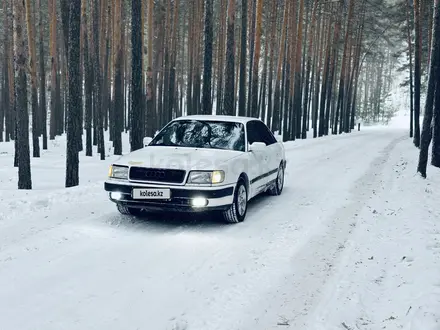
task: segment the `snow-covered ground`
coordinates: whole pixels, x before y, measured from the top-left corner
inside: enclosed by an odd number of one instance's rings
[[[286,143],[288,165],[285,190],[281,196],[258,198],[251,204],[246,222],[229,226],[207,217],[153,216],[145,220],[120,216],[103,191],[103,182],[114,155],[101,162],[96,154],[92,159],[81,156],[81,182],[79,187],[64,189],[65,143],[63,138],[52,141],[40,159],[32,159],[33,191],[17,191],[17,173],[13,166],[13,144],[0,143],[0,329],[5,330],[129,330],[252,330],[293,329],[297,330],[376,329],[440,330],[440,171],[430,166],[427,181],[415,175],[418,152],[407,137],[407,129],[397,128],[366,128],[350,134]]]

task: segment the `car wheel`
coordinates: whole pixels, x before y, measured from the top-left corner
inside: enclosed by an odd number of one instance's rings
[[[247,212],[248,192],[245,184],[243,180],[240,180],[237,184],[235,191],[234,196],[233,204],[231,206],[228,210],[224,211],[223,216],[226,222],[231,223],[238,223],[244,221]]]
[[[141,209],[139,208],[134,208],[128,207],[118,203],[117,206],[118,211],[122,214],[124,215],[128,215],[137,216],[141,214]]]
[[[273,186],[269,191],[269,194],[275,196],[277,196],[281,194],[284,186],[284,175],[285,171],[284,170],[284,166],[281,164],[279,167],[277,177]]]

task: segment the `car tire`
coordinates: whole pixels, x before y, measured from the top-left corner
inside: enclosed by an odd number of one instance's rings
[[[122,214],[125,215],[137,216],[141,214],[141,209],[139,208],[134,208],[128,207],[118,203],[117,206],[118,211]]]
[[[231,223],[236,223],[243,222],[246,216],[247,211],[248,197],[248,193],[246,185],[244,180],[239,180],[235,189],[233,203],[229,209],[223,212],[223,217],[226,222]]]
[[[275,181],[275,184],[269,190],[269,194],[273,196],[276,196],[281,195],[282,192],[284,187],[284,179],[285,169],[283,165],[284,164],[280,164],[278,171],[277,177]]]

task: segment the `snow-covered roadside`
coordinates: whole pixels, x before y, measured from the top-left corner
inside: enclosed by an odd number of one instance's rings
[[[440,171],[432,167],[428,169],[429,178],[425,181],[415,174],[418,152],[409,139],[398,145],[390,155],[389,166],[385,167],[379,179],[380,183],[364,208],[358,215],[357,226],[349,240],[345,244],[342,256],[331,284],[327,288],[319,306],[310,316],[306,329],[395,329],[418,330],[440,330],[440,203]]]
[[[26,191],[34,195],[34,191],[49,190],[64,190],[65,179],[66,155],[66,135],[58,136],[53,140],[48,141],[48,150],[44,150],[40,149],[41,154],[39,158],[33,158],[31,149],[31,172],[33,187],[32,191]],[[113,155],[112,143],[108,141],[108,134],[106,134],[106,159],[102,162],[96,152],[96,147],[93,147],[93,157],[85,157],[85,150],[80,153],[80,185],[82,186],[99,181],[105,180],[107,173],[109,163],[119,157]],[[14,192],[26,194],[17,190],[18,172],[16,168],[13,168],[14,150],[14,143],[12,142],[0,142],[0,196]],[[128,134],[123,134],[124,151],[128,153],[129,149]]]
[[[167,219],[134,219],[120,216],[101,188],[111,157],[102,163],[96,154],[92,159],[81,156],[81,186],[64,190],[64,167],[63,140],[39,160],[32,160],[36,190],[17,192],[15,182],[0,188],[0,282],[9,284],[0,288],[0,329],[78,329],[233,330],[293,329],[297,330],[370,329],[435,330],[435,315],[438,311],[439,265],[439,213],[438,209],[440,173],[430,166],[427,182],[415,175],[417,152],[403,130],[371,128],[350,134],[286,143],[288,161],[285,191],[277,198],[260,198],[252,202],[246,222],[232,226],[207,221],[184,223]],[[0,182],[5,182],[16,173],[11,166],[12,154],[1,156],[2,147],[0,143]]]

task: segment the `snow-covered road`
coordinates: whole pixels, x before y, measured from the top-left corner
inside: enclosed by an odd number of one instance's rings
[[[333,325],[323,326],[330,319],[326,312],[333,302],[335,285],[347,279],[340,270],[352,255],[352,243],[361,222],[371,225],[376,220],[368,205],[377,195],[386,193],[393,180],[393,166],[400,160],[395,150],[403,144],[409,144],[406,131],[395,129],[373,129],[344,136],[334,136],[301,144],[290,143],[286,146],[288,161],[285,189],[280,197],[261,197],[252,202],[245,222],[237,225],[226,225],[211,219],[155,217],[150,219],[123,218],[107,199],[101,180],[68,190],[58,189],[38,193],[11,195],[2,192],[0,215],[0,330],[56,330],[67,329],[134,330],[138,329],[155,330],[206,330],[333,329]]]

